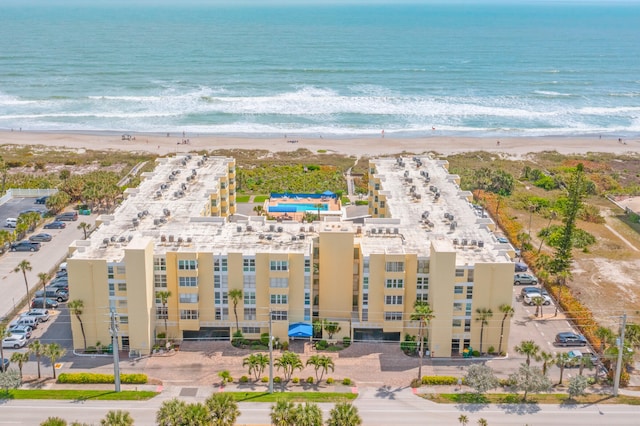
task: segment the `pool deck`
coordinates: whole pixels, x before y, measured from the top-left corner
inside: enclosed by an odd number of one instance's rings
[[[281,204],[295,205],[296,204],[312,204],[321,203],[327,206],[327,210],[321,210],[320,213],[327,212],[336,212],[341,211],[342,206],[339,198],[333,197],[312,198],[308,197],[297,197],[285,197],[270,199],[265,202],[264,210],[271,216],[277,219],[290,220],[298,222],[302,222],[305,212],[269,212],[269,207],[277,206]]]

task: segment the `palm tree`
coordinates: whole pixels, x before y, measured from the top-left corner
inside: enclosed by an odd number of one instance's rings
[[[255,353],[257,354],[252,354],[247,357],[243,359],[243,367],[248,366],[248,370],[249,374],[253,374],[256,380],[256,381],[260,380],[261,376],[269,362],[269,358],[266,354],[260,353]]]
[[[115,410],[111,410],[106,414],[105,418],[100,421],[101,426],[130,426],[134,424],[134,420],[133,419],[128,411]]]
[[[554,355],[551,353],[543,351],[541,351],[538,355],[537,359],[543,362],[542,369],[543,375],[546,375],[548,368],[549,365],[554,358]]]
[[[83,313],[84,305],[82,300],[78,299],[75,299],[68,302],[67,306],[71,314],[73,314],[77,319],[80,325],[81,330],[83,338],[84,348],[85,351],[87,347],[85,331],[81,317]]]
[[[91,224],[86,223],[84,222],[80,222],[80,223],[77,227],[77,229],[82,229],[84,234],[84,239],[86,240],[88,236],[88,232],[91,228]]]
[[[333,373],[335,366],[334,362],[331,357],[324,355],[313,355],[307,360],[306,365],[313,365],[315,371],[316,377],[318,384],[322,379],[323,375],[328,372],[329,368]],[[320,376],[317,375],[320,370]]]
[[[156,414],[156,423],[160,426],[181,426],[185,424],[185,413],[188,405],[183,401],[176,398],[163,402]]]
[[[600,340],[600,353],[603,354],[605,350],[607,345],[611,343],[615,339],[615,335],[608,327],[600,326],[595,332],[596,337]]]
[[[323,418],[322,412],[318,405],[314,403],[308,402],[304,404],[299,404],[295,410],[295,426],[322,426],[323,422]]]
[[[5,325],[0,324],[0,361],[1,363],[4,359],[4,355],[3,348],[2,343],[1,345],[3,339],[10,336],[11,334],[10,332]]]
[[[531,358],[538,360],[539,356],[540,347],[532,340],[524,341],[519,345],[515,346],[514,349],[518,354],[526,355],[526,365],[530,367],[530,362]]]
[[[236,321],[236,330],[238,331],[240,330],[239,325],[237,310],[237,306],[239,302],[242,298],[243,297],[243,293],[241,289],[233,289],[229,291],[228,296],[232,301],[233,303],[233,308]]]
[[[29,298],[29,291],[28,282],[26,274],[27,271],[31,271],[32,269],[30,262],[26,260],[22,260],[14,270],[14,272],[22,272],[24,279],[26,291],[26,295],[28,301]]]
[[[264,210],[263,205],[256,205],[255,207],[254,205],[253,211],[257,213],[258,216],[262,216],[264,212]]]
[[[511,305],[507,304],[504,304],[500,305],[499,310],[503,315],[503,317],[501,323],[500,336],[499,343],[498,354],[501,354],[502,352],[501,348],[502,346],[504,330],[504,326],[505,322],[508,317],[512,317],[514,314],[514,309]]]
[[[41,344],[39,340],[35,340],[28,345],[29,353],[33,353],[36,358],[37,364],[38,377],[40,380],[41,376],[40,363],[40,359],[43,354],[43,350],[44,348],[42,344]]]
[[[362,420],[359,415],[357,407],[356,407],[349,403],[344,402],[342,403],[337,403],[334,408],[330,411],[329,418],[327,422],[327,426],[358,426],[362,424]]]
[[[22,370],[25,363],[28,362],[29,358],[29,353],[27,352],[14,352],[11,356],[10,361],[11,359],[11,362],[18,365],[18,367],[20,374],[21,380],[22,378]],[[2,357],[1,355],[0,358]]]
[[[61,418],[57,417],[48,417],[46,420],[40,423],[40,426],[67,426],[67,421]]]
[[[489,320],[493,315],[492,309],[482,308],[477,308],[476,311],[477,316],[475,321],[480,322],[481,326],[480,335],[480,345],[479,350],[482,355],[483,352],[482,348],[483,344],[483,336],[484,326],[489,324]]]
[[[63,356],[64,356],[67,350],[62,347],[56,343],[51,343],[47,345],[44,345],[43,350],[43,355],[49,358],[52,366],[53,374],[53,378],[56,379],[56,373],[55,362]]]
[[[168,342],[168,327],[167,323],[168,317],[168,311],[166,306],[168,301],[168,298],[172,295],[170,291],[157,291],[156,294],[156,298],[159,298],[161,300],[162,308],[162,318],[164,319],[165,331],[165,337]]]
[[[184,411],[184,424],[191,426],[208,426],[214,424],[209,420],[210,414],[208,408],[204,404],[200,403],[193,403],[187,405]]]
[[[487,426],[488,424],[487,420],[483,418],[479,418],[481,419],[478,419],[478,426]]]
[[[282,400],[278,400],[275,405],[271,405],[270,415],[271,421],[274,426],[295,426],[296,416],[296,408],[294,403],[290,401]]]
[[[461,414],[458,418],[459,423],[463,426],[467,426],[469,420],[467,416],[463,414]]]
[[[422,369],[424,349],[425,331],[428,324],[435,316],[427,301],[417,300],[414,303],[414,312],[410,316],[411,321],[419,321],[419,360],[418,379],[420,380],[422,376]]]
[[[543,316],[542,311],[542,307],[544,303],[544,299],[539,296],[537,296],[532,298],[532,302],[535,304],[536,308],[535,316],[538,317],[538,316],[542,317]]]
[[[288,382],[296,369],[301,370],[303,369],[303,365],[298,354],[288,351],[284,351],[281,356],[275,359],[274,364],[278,369],[282,369],[283,371],[284,380]]]
[[[571,359],[569,358],[569,354],[565,352],[560,352],[562,353],[557,353],[555,359],[556,366],[560,369],[560,375],[558,384],[562,384],[563,378],[563,374],[564,370],[567,365],[567,364],[571,362]]]
[[[234,399],[230,393],[216,393],[209,397],[205,402],[205,404],[209,412],[209,419],[212,425],[217,426],[231,426],[235,424],[237,418],[239,417],[240,413],[237,402]]]
[[[38,272],[38,277],[42,286],[43,293],[44,295],[45,287],[46,283],[49,277],[49,276],[47,273],[43,272],[39,273]]]

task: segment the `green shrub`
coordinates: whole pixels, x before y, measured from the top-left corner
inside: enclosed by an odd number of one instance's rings
[[[160,339],[164,339],[166,337],[166,333],[165,332],[161,332],[157,334],[157,338]]]
[[[319,350],[324,350],[329,346],[327,341],[325,340],[321,340],[316,343],[316,348]]]
[[[269,333],[262,333],[260,337],[260,343],[264,346],[268,346],[269,344]]]
[[[287,351],[289,348],[289,343],[288,341],[284,341],[283,343],[282,341],[281,348],[282,350]]]
[[[301,380],[297,377],[294,377],[292,380],[292,381],[294,384],[298,384],[300,381]]]
[[[85,349],[84,353],[89,354],[93,354],[97,353],[97,348],[94,346],[89,346]]]
[[[314,377],[310,376],[306,379],[306,382],[309,384],[313,384],[314,382]]]
[[[263,378],[262,376],[261,382],[264,383],[268,383],[269,381],[269,377],[265,376]]]
[[[326,380],[327,385],[328,384],[332,384],[334,383],[334,379],[330,377],[329,376]]]
[[[511,386],[511,381],[508,379],[499,379],[498,381],[499,385],[503,387],[507,387]]]
[[[343,338],[343,346],[345,347],[349,347],[351,343],[351,338],[346,336],[344,337]]]
[[[458,378],[451,376],[422,376],[422,384],[427,385],[456,385],[458,382]]]
[[[480,356],[480,352],[477,350],[473,350],[472,356],[473,355],[474,357],[478,357]]]
[[[419,379],[415,378],[411,380],[411,382],[410,386],[413,388],[418,388],[422,385],[422,381]]]
[[[114,383],[114,376],[111,374],[87,373],[61,373],[57,379],[57,383],[70,384],[109,384]],[[146,384],[148,379],[145,374],[120,374],[120,380],[122,384]]]
[[[488,353],[491,354],[495,353],[495,349],[494,346],[489,346],[489,348],[487,350]]]
[[[243,375],[239,380],[240,383],[247,383],[249,382],[249,378],[245,375]]]
[[[345,378],[342,380],[342,384],[348,386],[352,384],[352,382],[350,378]]]
[[[280,384],[282,382],[282,378],[279,376],[275,376],[273,380],[274,382],[275,383]]]

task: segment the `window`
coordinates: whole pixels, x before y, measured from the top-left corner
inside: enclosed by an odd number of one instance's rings
[[[119,291],[123,292],[127,290],[127,286],[126,283],[118,283],[118,291]]]
[[[125,266],[117,266],[116,269],[116,274],[120,275],[124,275],[126,274],[126,270]]]
[[[422,259],[424,260],[418,260],[417,265],[417,273],[422,274],[428,274],[429,272],[429,262],[430,261]]]
[[[287,304],[288,302],[288,296],[283,294],[274,294],[270,295],[270,303],[273,304]]]
[[[466,295],[468,299],[471,299],[473,295],[473,287],[471,286],[467,286],[466,289]]]
[[[404,272],[404,262],[398,261],[395,261],[391,262],[386,262],[386,269],[385,267],[386,272]]]
[[[364,277],[363,278],[363,290],[367,290],[369,287],[369,278],[370,277],[366,276]]]
[[[467,282],[473,282],[474,280],[474,269],[469,269],[467,274],[468,274]]]
[[[417,277],[417,290],[428,290],[429,281],[429,277]]]
[[[244,304],[247,305],[256,305],[256,292],[254,291],[246,291],[246,289],[243,293],[244,299]]]
[[[402,305],[403,301],[403,296],[388,295],[386,296],[385,297],[385,304],[390,305]]]
[[[185,320],[197,320],[198,318],[198,310],[180,310],[180,319]]]
[[[366,256],[363,260],[363,273],[369,273],[369,258],[367,257]]]
[[[180,294],[179,295],[179,299],[180,303],[198,303],[198,294],[194,293],[182,293]]]
[[[113,266],[109,266],[107,267],[108,275],[108,279],[114,279],[115,277],[114,272],[114,268]]]
[[[179,282],[179,287],[197,287],[198,285],[198,278],[196,277],[180,277],[178,278]]]
[[[114,283],[110,283],[108,284],[109,288],[109,296],[115,296],[115,285]]]
[[[391,288],[403,288],[403,279],[386,279],[386,282],[385,287],[390,289]]]
[[[471,315],[472,309],[472,303],[466,303],[465,311],[465,315]]]
[[[118,302],[118,306],[122,308],[126,308],[128,304],[127,300],[119,300]]]
[[[219,272],[226,272],[227,270],[227,258],[217,258],[215,259],[214,260],[214,271]]]
[[[452,322],[452,327],[461,327],[462,325],[462,320],[460,319],[453,319]]]
[[[243,334],[260,334],[261,329],[259,328],[261,327],[242,327],[242,330]]]
[[[288,320],[288,311],[272,311],[271,314],[271,319],[275,321],[284,321]]]
[[[156,319],[168,319],[168,308],[166,307],[156,307]]]
[[[215,291],[214,294],[214,303],[217,305],[228,305],[228,293],[225,291],[221,292],[219,291]]]
[[[368,308],[363,308],[362,311],[362,322],[364,322],[368,321]]]
[[[464,271],[465,273],[464,269],[456,269],[455,272],[455,276],[458,277],[464,277]]]
[[[255,267],[256,267],[255,263],[255,259],[251,258],[247,258],[243,259],[243,271],[246,272],[255,272]]]
[[[287,288],[288,286],[288,278],[270,278],[270,287],[273,288]]]
[[[228,320],[228,308],[216,308],[215,311],[215,320]]]
[[[162,288],[166,288],[167,286],[167,279],[166,275],[162,274],[154,274],[154,286],[157,287]]]
[[[459,286],[459,285],[454,287],[454,294],[463,294],[463,286]]]
[[[461,311],[463,307],[463,304],[458,302],[454,303],[453,304],[453,310],[456,311]]]
[[[305,273],[309,273],[311,269],[311,263],[310,259],[305,259],[304,262],[304,271]]]
[[[252,274],[250,275],[243,275],[243,286],[245,290],[248,289],[255,289],[256,287],[256,276]]]
[[[384,208],[385,207],[385,203],[384,201],[380,201],[380,208]]]
[[[254,307],[245,307],[244,310],[244,320],[256,320],[256,308]]]
[[[416,300],[422,302],[428,302],[428,293],[417,293],[416,296]]]
[[[195,260],[178,260],[178,270],[197,270],[197,261]]]
[[[119,323],[122,324],[128,324],[128,316],[120,315],[119,318]]]
[[[270,261],[270,270],[273,271],[287,271],[288,269],[288,261],[284,260],[283,261],[277,260],[272,260],[274,261]]]
[[[402,321],[402,317],[403,313],[401,312],[385,312],[385,321]]]
[[[362,296],[362,304],[364,305],[368,305],[368,293],[363,293]]]
[[[166,271],[166,259],[163,257],[154,257],[154,271]]]
[[[464,328],[464,332],[470,332],[471,330],[471,320],[469,319],[465,319]]]

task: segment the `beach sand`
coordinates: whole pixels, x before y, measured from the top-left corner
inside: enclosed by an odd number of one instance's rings
[[[175,153],[205,150],[209,151],[234,149],[249,150],[267,150],[273,152],[294,151],[303,148],[315,153],[323,151],[357,157],[367,156],[371,157],[405,153],[420,154],[428,152],[435,152],[444,156],[461,152],[484,151],[500,153],[510,157],[521,157],[531,152],[554,151],[563,154],[584,154],[590,152],[625,154],[637,154],[640,147],[640,140],[619,140],[613,137],[515,137],[501,139],[489,138],[454,137],[436,135],[423,138],[396,138],[387,136],[374,138],[313,138],[299,137],[265,138],[233,137],[209,135],[170,134],[170,136],[151,134],[132,134],[132,140],[123,140],[121,134],[91,134],[12,131],[0,131],[0,145],[41,145],[51,147],[63,147],[75,149],[109,150],[119,150],[147,152],[163,155]]]

